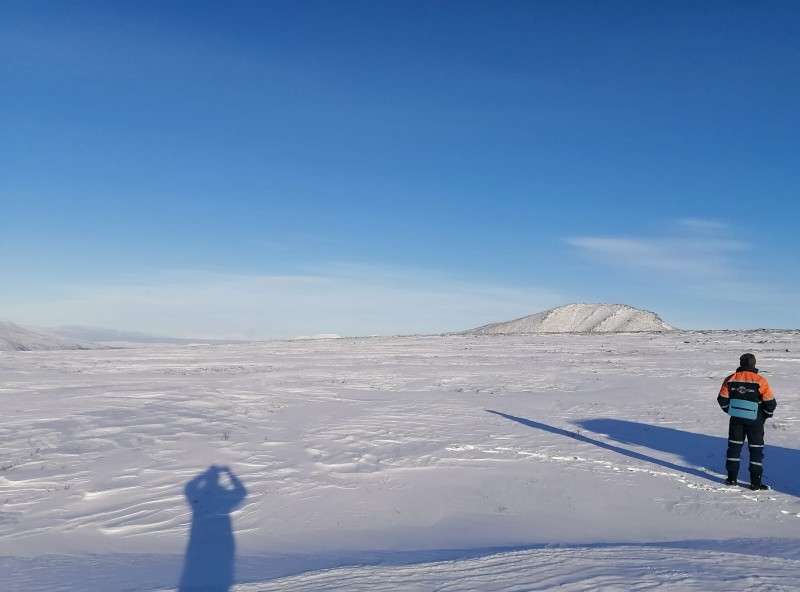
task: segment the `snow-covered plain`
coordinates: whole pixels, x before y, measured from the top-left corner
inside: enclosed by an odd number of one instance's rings
[[[675,332],[652,334],[399,337],[275,342],[187,347],[153,345],[121,350],[0,353],[0,576],[5,591],[189,591],[200,581],[213,591],[382,590],[796,590],[800,571],[800,406],[795,390],[800,363],[800,332]],[[727,420],[715,402],[720,383],[744,351],[754,352],[779,401],[775,419],[767,423],[765,479],[774,490],[757,494],[722,484]],[[211,465],[230,468],[228,473],[206,473]],[[196,477],[205,473],[207,488],[198,491]]]

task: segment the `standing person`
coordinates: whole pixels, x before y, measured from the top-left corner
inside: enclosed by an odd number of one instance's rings
[[[768,486],[762,482],[764,445],[764,426],[766,419],[772,417],[777,404],[773,393],[766,379],[758,374],[755,355],[747,352],[740,357],[740,364],[736,371],[724,380],[717,399],[720,406],[730,417],[726,464],[727,474],[726,485],[737,485],[741,451],[746,437],[749,450],[749,471],[752,491],[769,490]]]

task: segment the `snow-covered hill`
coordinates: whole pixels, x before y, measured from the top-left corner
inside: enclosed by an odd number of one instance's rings
[[[22,327],[13,323],[0,319],[0,351],[29,351],[52,350],[96,349],[102,347],[89,342],[72,340],[60,336],[45,332]]]
[[[314,340],[335,339],[341,339],[341,336],[334,334],[318,334],[311,336],[298,336],[293,339],[296,340]]]
[[[663,322],[659,316],[652,312],[620,304],[570,304],[510,321],[491,324],[467,331],[466,334],[514,334],[537,333],[606,333],[629,332],[661,332],[670,331],[674,328]]]

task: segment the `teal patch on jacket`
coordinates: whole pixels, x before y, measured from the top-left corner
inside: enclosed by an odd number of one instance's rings
[[[731,399],[728,411],[730,416],[737,417],[744,419],[753,420],[757,419],[758,403],[751,401],[739,399]]]

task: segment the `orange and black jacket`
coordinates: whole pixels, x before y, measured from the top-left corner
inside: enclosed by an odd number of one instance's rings
[[[756,421],[762,422],[772,417],[777,405],[774,395],[766,379],[758,374],[758,369],[739,367],[736,372],[730,375],[724,380],[717,399],[721,409],[727,413],[731,399],[741,399],[754,402],[759,404],[758,415]],[[750,420],[731,417],[731,421],[747,423],[754,423]]]

